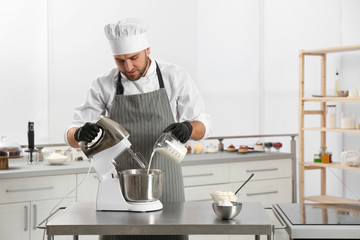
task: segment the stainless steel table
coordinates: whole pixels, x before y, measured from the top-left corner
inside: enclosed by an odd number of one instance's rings
[[[360,239],[360,204],[337,204],[307,203],[303,204],[291,203],[283,203],[281,204],[274,204],[273,209],[280,217],[284,221],[285,228],[291,239]]]
[[[217,217],[212,209],[211,202],[207,201],[203,202],[165,203],[163,209],[159,211],[137,213],[139,212],[103,212],[95,210],[95,203],[74,203],[63,210],[52,219],[46,225],[48,240],[53,239],[55,235],[73,235],[74,239],[78,239],[78,235],[201,235],[255,235],[255,239],[260,239],[260,235],[267,235],[268,240],[270,240],[273,232],[273,222],[266,213],[263,207],[260,203],[243,203],[243,208],[239,215],[235,218],[231,220],[222,220]]]

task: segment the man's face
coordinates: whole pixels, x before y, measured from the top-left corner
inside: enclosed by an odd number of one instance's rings
[[[146,55],[150,53],[150,49],[149,48],[142,51],[134,53],[121,55],[115,55],[114,58],[117,65],[119,69],[129,80],[134,81],[138,80],[141,77],[145,75],[148,68],[149,57]]]

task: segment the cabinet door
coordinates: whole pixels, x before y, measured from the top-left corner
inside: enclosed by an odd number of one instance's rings
[[[292,178],[285,178],[283,179],[275,179],[255,181],[249,181],[246,186],[239,191],[237,195],[238,201],[243,202],[261,202],[264,207],[270,207],[272,204],[277,203],[292,202]],[[239,187],[244,182],[240,182],[236,183],[232,183],[231,189],[235,189]]]
[[[184,187],[193,186],[198,186],[216,184],[223,184],[229,182],[229,164],[205,164],[207,165],[193,166],[186,166],[182,167],[183,176],[184,182]]]
[[[64,207],[68,206],[71,202],[76,202],[76,198],[67,198],[62,201],[56,208],[56,206],[61,200],[61,199],[48,200],[38,201],[31,202],[31,218],[30,222],[31,234],[31,240],[34,240],[43,239],[43,236],[45,230],[39,229],[36,228],[37,223],[38,224],[46,218],[50,213],[54,211],[60,207]],[[71,240],[74,237],[70,236],[56,236],[55,239]]]
[[[218,184],[214,185],[209,185],[190,187],[185,187],[185,200],[188,201],[203,201],[205,200],[212,201],[212,199],[210,193],[217,191],[228,191],[232,190],[230,184]]]
[[[96,199],[98,187],[98,182],[96,173],[90,173],[84,181],[84,177],[87,175],[85,174],[77,174],[77,181],[78,185],[81,181],[83,181],[81,185],[78,187],[77,192],[77,201],[80,202],[96,202]]]
[[[59,175],[39,177],[18,178],[10,179],[6,179],[0,180],[0,191],[2,194],[0,199],[0,203],[6,203],[32,201],[36,200],[53,199],[57,199],[63,197],[76,187],[76,177],[74,173],[70,175]],[[75,197],[76,192],[72,192],[69,197]]]
[[[19,240],[25,240],[30,239],[30,202],[24,202],[22,203],[0,204],[0,239]]]

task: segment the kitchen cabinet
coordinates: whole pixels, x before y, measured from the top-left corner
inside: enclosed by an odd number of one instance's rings
[[[9,179],[4,179],[0,180],[0,190],[1,194],[0,203],[0,239],[25,240],[42,239],[43,234],[43,230],[37,229],[36,226],[39,222],[46,218],[57,203],[71,190],[76,186],[75,176],[71,175],[59,175],[61,176],[36,177]],[[73,193],[68,196],[61,204],[60,206],[66,206],[70,203],[76,201],[76,195]],[[59,239],[73,239],[69,236],[64,236]]]
[[[326,128],[326,102],[333,102],[345,103],[349,102],[356,103],[360,102],[360,97],[326,97],[326,60],[327,54],[354,51],[360,51],[360,45],[355,46],[349,46],[312,50],[301,50],[299,56],[299,197],[300,203],[304,203],[304,201],[308,201],[326,203],[360,203],[360,201],[331,196],[328,196],[326,192],[326,172],[327,168],[335,168],[354,171],[360,171],[360,168],[355,167],[343,166],[339,162],[327,163],[314,163],[312,159],[305,159],[304,150],[304,141],[305,143],[304,134],[305,131],[315,131],[320,132],[320,149],[326,149],[326,136],[327,132],[351,133],[358,134],[360,133],[359,129]],[[316,56],[321,58],[321,68],[320,91],[320,95],[325,97],[305,97],[305,92],[304,88],[305,80],[305,56]],[[305,196],[305,189],[304,185],[305,181],[305,170],[319,169],[321,173],[320,179],[321,183],[320,188],[320,195],[314,196]],[[320,123],[318,127],[311,127],[305,126],[304,115],[320,115]],[[305,110],[305,103],[315,103],[320,103],[320,110]]]
[[[291,159],[276,159],[272,160],[262,160],[227,163],[212,164],[197,166],[183,166],[183,172],[186,201],[190,201],[211,200],[210,193],[216,191],[231,191],[235,192],[250,175],[251,173],[255,173],[254,177],[247,184],[238,194],[239,201],[257,201],[262,203],[266,207],[270,207],[272,203],[287,202],[292,202],[292,182]]]
[[[292,163],[291,159],[274,159],[270,160],[260,160],[237,162],[223,163],[194,166],[183,166],[183,171],[186,201],[198,201],[211,199],[210,193],[216,191],[231,191],[235,192],[244,182],[249,177],[251,173],[255,173],[254,177],[240,191],[237,196],[240,202],[260,202],[265,207],[271,207],[272,204],[279,203],[292,202]],[[221,235],[217,236],[199,235],[191,235],[190,240],[220,239],[223,240],[242,240],[253,239],[253,236],[247,235]],[[290,239],[284,230],[276,230],[276,239]],[[275,222],[277,222],[271,212],[268,212]],[[261,239],[266,239],[266,236],[261,236]]]
[[[0,171],[0,239],[42,239],[42,230],[33,230],[34,222],[42,221],[62,198],[77,186],[76,191],[72,192],[60,206],[67,206],[67,203],[75,201],[84,203],[96,201],[98,183],[95,172],[91,171],[84,182],[83,180],[90,166],[88,161],[71,162],[56,166],[44,164],[40,164],[29,167],[22,159],[11,161],[11,168],[5,171]],[[219,190],[227,190],[235,191],[254,170],[256,176],[240,191],[239,200],[244,202],[256,201],[261,202],[265,206],[272,202],[292,202],[292,154],[286,153],[258,153],[244,154],[220,152],[212,154],[189,154],[181,163],[183,171],[186,201],[211,200],[210,193]],[[237,236],[219,235],[213,236],[191,235],[189,239],[227,239],[253,239],[253,236]],[[80,239],[87,240],[96,240],[98,236],[84,235]],[[212,211],[210,205],[208,211]],[[28,230],[24,231],[26,225]]]
[[[97,191],[98,187],[98,182],[96,173],[88,173],[90,174],[86,177],[86,174],[76,174],[77,181],[77,185],[81,183],[77,189],[77,202],[96,202]],[[85,176],[86,178],[84,181]]]
[[[30,206],[29,202],[23,202],[19,203],[5,204],[0,204],[0,239],[6,239],[23,240],[30,239],[30,230],[29,228],[30,216],[29,212]]]

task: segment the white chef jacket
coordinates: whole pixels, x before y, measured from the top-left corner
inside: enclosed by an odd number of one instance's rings
[[[205,104],[195,83],[187,72],[181,67],[177,65],[169,63],[157,61],[163,78],[164,84],[169,100],[173,116],[176,122],[191,121],[201,121],[205,126],[206,131],[203,140],[209,136],[211,129],[211,120],[209,115],[205,113]],[[73,127],[81,127],[87,122],[94,122],[98,121],[101,115],[109,116],[116,93],[116,89],[119,69],[115,68],[110,71],[103,74],[93,81],[90,89],[83,104],[75,108],[73,121],[66,130],[65,135],[65,140],[68,144],[67,137],[67,131]],[[151,63],[145,76],[135,81],[129,81],[123,73],[121,80],[124,88],[124,95],[140,94],[150,92],[159,89],[159,83],[157,77],[155,60],[151,59]]]

